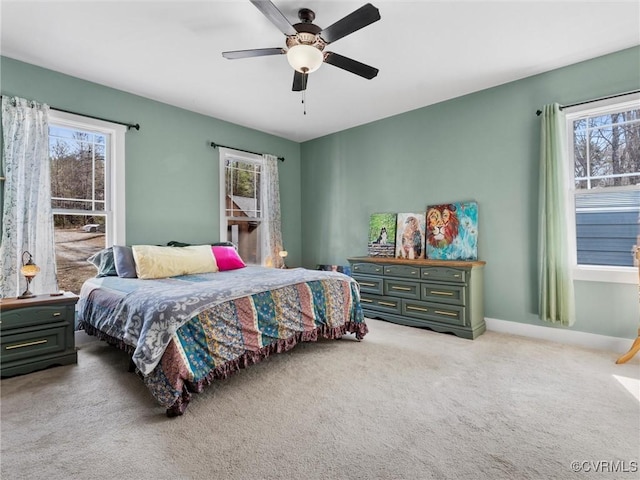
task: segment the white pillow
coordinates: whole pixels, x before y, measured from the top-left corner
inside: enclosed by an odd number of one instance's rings
[[[138,278],[145,279],[167,278],[180,275],[217,272],[218,268],[210,245],[203,245],[183,247],[170,247],[146,245],[134,245],[132,249]]]

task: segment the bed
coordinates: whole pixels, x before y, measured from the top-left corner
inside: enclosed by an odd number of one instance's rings
[[[248,266],[242,269],[150,280],[112,276],[89,279],[82,287],[78,304],[79,328],[129,353],[133,364],[153,396],[170,417],[182,415],[194,393],[200,392],[215,380],[224,378],[273,354],[290,350],[300,342],[315,341],[319,338],[336,339],[352,332],[360,341],[368,331],[360,303],[358,285],[353,279],[341,273],[301,269],[278,269]]]

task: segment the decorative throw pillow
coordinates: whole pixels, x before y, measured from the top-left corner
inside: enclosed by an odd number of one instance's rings
[[[211,246],[216,262],[220,271],[232,270],[245,267],[246,265],[237,252],[232,243],[232,246]]]
[[[92,264],[96,267],[98,271],[96,277],[117,276],[117,272],[115,266],[114,260],[113,251],[112,247],[101,250],[88,258],[87,261]]]
[[[113,254],[116,271],[118,276],[122,278],[136,278],[137,276],[136,271],[135,260],[134,260],[132,248],[128,246],[123,246],[113,245]]]
[[[169,277],[190,274],[217,272],[218,268],[210,246],[206,245],[181,247],[183,248],[145,245],[134,245],[132,249],[138,278],[145,279],[165,278]]]

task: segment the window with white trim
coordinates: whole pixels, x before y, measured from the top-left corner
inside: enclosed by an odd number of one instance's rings
[[[580,280],[607,281],[626,283],[637,283],[637,263],[634,252],[640,245],[640,95],[631,95],[566,109],[569,165],[569,224],[571,252],[574,258],[574,278]]]
[[[239,255],[248,264],[258,265],[262,264],[263,258],[261,245],[263,232],[262,223],[263,217],[261,179],[264,159],[260,156],[225,148],[220,148],[220,197],[221,219],[220,240],[233,242],[237,247]]]
[[[124,220],[124,135],[127,127],[67,113],[51,110],[49,122],[49,152],[51,179],[51,190],[55,240],[57,276],[60,289],[78,293],[83,282],[97,273],[95,267],[86,261],[88,257],[106,247],[125,243]]]

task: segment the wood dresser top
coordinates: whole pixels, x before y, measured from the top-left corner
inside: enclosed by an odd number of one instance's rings
[[[473,261],[453,260],[416,259],[411,260],[405,259],[386,257],[351,257],[347,260],[353,263],[366,263],[389,264],[401,264],[417,266],[432,266],[455,267],[477,267],[484,266],[487,262],[477,260]]]
[[[71,302],[75,303],[79,297],[71,292],[65,292],[61,295],[51,295],[49,294],[37,295],[31,298],[22,299],[14,297],[0,298],[0,311],[6,311],[18,308],[23,308],[37,306],[48,306]]]

